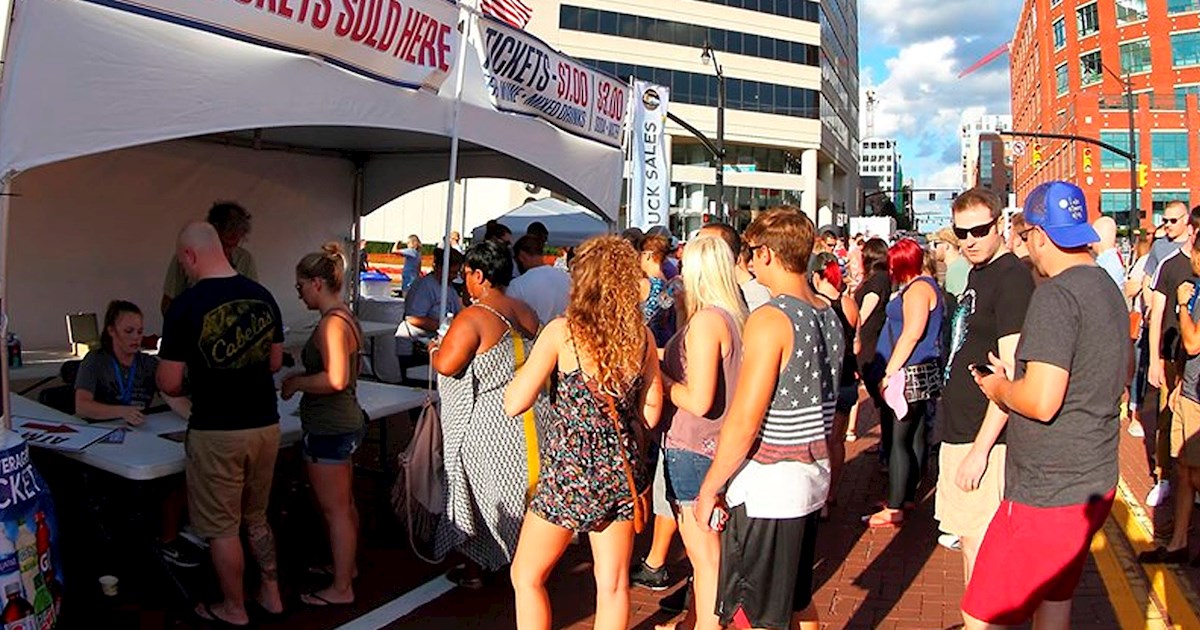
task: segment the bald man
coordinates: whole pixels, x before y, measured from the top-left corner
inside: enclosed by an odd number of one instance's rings
[[[276,394],[272,374],[282,366],[283,330],[279,307],[267,289],[236,271],[226,255],[216,229],[209,223],[194,222],[182,229],[177,242],[177,260],[192,284],[172,301],[165,315],[157,381],[160,391],[171,396],[183,396],[185,367],[192,406],[188,429],[185,467],[189,512],[195,532],[209,542],[213,563],[224,598],[220,603],[200,603],[195,614],[219,625],[249,623],[243,588],[244,557],[240,533],[244,527],[251,551],[262,574],[256,602],[269,612],[282,612],[275,541],[266,516],[280,436]]]
[[[1096,264],[1104,270],[1119,288],[1123,288],[1125,276],[1124,266],[1116,245],[1117,227],[1115,222],[1110,216],[1100,216],[1093,224],[1093,228],[1101,239],[1092,245],[1092,249],[1095,254]]]

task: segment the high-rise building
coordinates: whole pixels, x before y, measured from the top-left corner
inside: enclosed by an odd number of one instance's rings
[[[993,133],[1000,131],[1008,131],[1012,129],[1012,115],[985,115],[980,113],[965,117],[960,127],[961,162],[962,170],[962,185],[964,189],[970,188],[976,185],[980,144],[979,139],[982,134]]]
[[[878,177],[878,190],[867,190],[864,186],[863,193],[867,195],[880,191],[886,192],[889,199],[895,203],[898,199],[897,194],[902,186],[902,181],[900,165],[901,156],[898,151],[897,143],[894,139],[884,138],[866,138],[861,141],[861,146],[859,162],[859,173],[861,178]]]
[[[675,0],[658,4],[629,0],[548,0],[537,3],[528,30],[558,49],[594,67],[622,77],[632,76],[670,87],[670,111],[715,141],[718,83],[713,66],[702,60],[702,46],[710,44],[726,80],[725,144],[727,154],[724,178],[725,200],[736,222],[745,223],[758,211],[782,203],[796,204],[819,224],[831,223],[857,206],[859,104],[857,3],[851,0]],[[673,225],[678,234],[699,227],[702,215],[716,208],[714,161],[709,151],[687,131],[672,122],[667,127],[671,164]]]
[[[980,187],[989,189],[1001,199],[1008,201],[1012,190],[1011,182],[1012,174],[1012,157],[1010,151],[1010,141],[994,133],[984,133],[977,138],[971,161],[974,166],[968,187]]]
[[[1165,202],[1179,198],[1193,205],[1200,201],[1195,174],[1200,162],[1200,108],[1196,97],[1200,90],[1200,3],[1195,0],[1112,0],[1025,0],[1011,47],[1013,116],[1015,130],[1067,134],[1097,139],[1122,150],[1129,150],[1131,127],[1137,163],[1132,170],[1130,162],[1118,154],[1078,141],[1025,139],[1023,155],[1014,159],[1014,189],[1020,200],[1038,183],[1053,179],[1073,180],[1086,192],[1090,212],[1110,214],[1122,226],[1129,224],[1131,196],[1136,196],[1142,227],[1157,221]]]

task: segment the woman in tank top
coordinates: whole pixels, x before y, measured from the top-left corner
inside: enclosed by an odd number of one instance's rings
[[[512,573],[519,630],[551,628],[550,600],[544,584],[575,533],[589,534],[597,589],[594,627],[603,630],[622,630],[628,627],[630,610],[629,571],[634,533],[634,493],[649,489],[651,475],[646,444],[647,433],[658,423],[662,405],[662,389],[656,343],[642,320],[638,281],[643,278],[634,248],[620,237],[608,236],[588,240],[579,250],[571,266],[572,286],[566,316],[551,321],[542,331],[526,365],[518,373],[505,393],[505,412],[512,417],[529,409],[547,382],[555,378],[553,410],[545,427],[539,481],[523,524]]]
[[[715,236],[702,236],[686,244],[683,259],[684,300],[688,323],[666,344],[663,362],[664,396],[667,400],[664,416],[668,423],[665,440],[667,495],[674,507],[685,549],[694,571],[692,603],[680,621],[681,627],[712,630],[721,628],[715,613],[720,552],[719,533],[704,527],[695,520],[693,508],[700,486],[711,465],[721,427],[730,404],[741,361],[741,332],[748,314],[736,281],[734,256],[726,242]]]
[[[300,354],[304,372],[287,377],[281,385],[281,396],[286,400],[301,391],[300,415],[303,432],[302,448],[309,480],[326,522],[331,547],[332,567],[321,571],[332,574],[332,584],[326,588],[302,595],[300,600],[311,607],[354,603],[353,585],[359,521],[352,491],[352,456],[361,443],[365,430],[364,415],[355,395],[361,334],[358,324],[341,297],[347,261],[339,243],[329,243],[319,252],[306,255],[296,266],[296,290],[307,308],[319,311],[321,318]]]

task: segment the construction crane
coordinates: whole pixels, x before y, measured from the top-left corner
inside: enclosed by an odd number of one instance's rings
[[[1004,43],[958,74],[958,78],[963,78],[975,72],[993,61],[1004,54],[1010,52],[1011,46],[1011,41]]]

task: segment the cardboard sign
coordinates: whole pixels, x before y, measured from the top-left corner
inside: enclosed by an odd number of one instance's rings
[[[103,440],[113,433],[113,428],[50,421],[13,415],[13,429],[32,446],[70,452],[80,452],[97,442]]]

